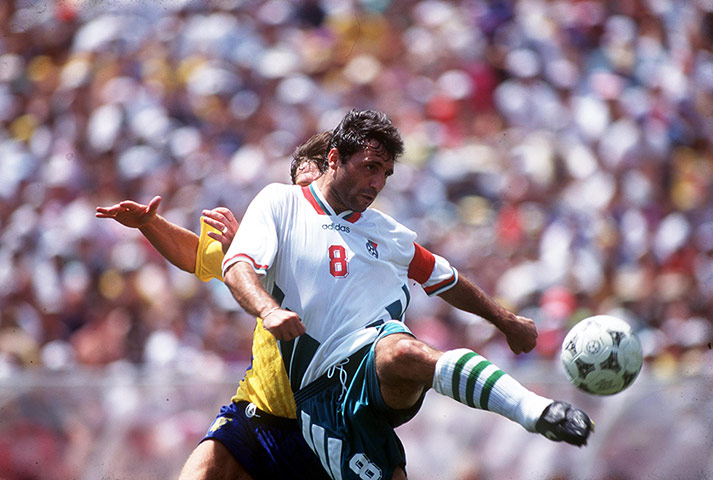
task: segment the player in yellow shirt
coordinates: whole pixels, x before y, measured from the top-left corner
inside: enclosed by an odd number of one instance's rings
[[[205,437],[192,453],[181,471],[180,480],[207,479],[315,479],[328,478],[319,460],[306,444],[297,426],[295,401],[275,337],[264,328],[259,317],[254,332],[252,351],[252,362],[230,403],[222,408]],[[220,207],[202,212],[200,235],[169,222],[156,213],[162,197],[154,197],[147,206],[128,200],[109,207],[98,207],[95,215],[100,218],[112,218],[126,226],[137,228],[165,258],[182,270],[193,273],[203,282],[215,278],[222,280],[221,263],[239,224],[229,209]],[[320,176],[326,166],[326,152],[330,132],[323,132],[313,136],[295,151],[291,165],[291,178],[294,184],[307,185]]]

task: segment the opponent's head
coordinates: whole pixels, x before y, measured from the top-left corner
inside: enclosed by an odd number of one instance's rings
[[[290,167],[290,175],[293,183],[302,186],[308,185],[322,175],[327,167],[327,149],[331,134],[329,130],[314,135],[301,145],[294,150]]]
[[[363,211],[370,205],[385,185],[387,179],[393,172],[396,158],[403,153],[403,142],[398,131],[385,114],[371,110],[351,110],[332,132],[327,159],[327,177],[323,183],[326,195],[331,204],[338,212],[346,210]]]

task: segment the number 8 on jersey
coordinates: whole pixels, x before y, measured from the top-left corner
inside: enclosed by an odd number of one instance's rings
[[[348,263],[346,249],[341,245],[332,245],[328,248],[330,263],[329,261],[330,274],[336,278],[348,276]]]

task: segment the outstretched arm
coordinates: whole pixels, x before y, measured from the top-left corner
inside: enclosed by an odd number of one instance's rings
[[[501,306],[468,279],[461,275],[454,287],[438,295],[444,300],[456,308],[478,315],[490,321],[504,334],[512,351],[517,354],[531,351],[536,344],[537,332],[534,322],[529,318],[518,316]]]
[[[157,214],[158,207],[161,201],[161,196],[156,196],[146,205],[127,200],[109,207],[97,207],[95,216],[99,218],[111,218],[128,227],[138,228],[160,254],[174,265],[183,270],[191,273],[195,272],[197,250],[199,238],[195,233],[172,223]]]

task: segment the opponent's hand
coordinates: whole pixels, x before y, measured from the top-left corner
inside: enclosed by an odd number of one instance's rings
[[[264,327],[273,334],[277,340],[286,341],[291,340],[305,333],[305,327],[299,316],[294,312],[282,309],[277,309],[264,316],[267,318],[262,318]]]
[[[95,215],[98,218],[111,218],[128,227],[139,228],[146,225],[156,217],[158,207],[161,201],[161,196],[156,196],[150,201],[148,205],[141,204],[128,200],[119,203],[109,207],[97,207]]]
[[[509,321],[502,326],[501,331],[505,334],[508,345],[515,354],[525,353],[529,352],[535,347],[538,334],[534,321],[529,318],[515,315],[513,314]]]
[[[221,233],[213,232],[207,232],[209,237],[220,242],[222,246],[223,253],[226,253],[239,227],[239,223],[229,209],[224,207],[218,207],[211,210],[203,210],[202,213],[205,223],[217,229]]]

